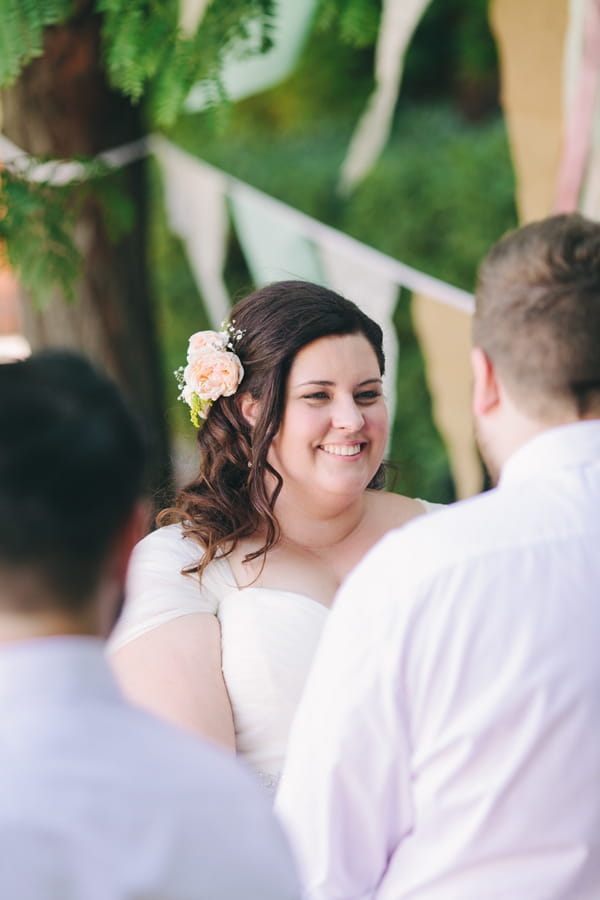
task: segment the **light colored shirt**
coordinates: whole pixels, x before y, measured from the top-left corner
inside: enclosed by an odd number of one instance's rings
[[[417,521],[383,539],[357,568],[339,594],[327,624],[291,735],[289,752],[276,807],[290,835],[310,897],[321,900],[597,900],[600,896],[600,420],[554,428],[532,439],[509,459],[497,489]]]
[[[253,900],[297,898],[299,893],[291,857],[279,829],[252,778],[230,756],[129,705],[121,695],[105,661],[103,643],[93,638],[57,637],[3,645],[0,649],[0,897],[12,900]]]

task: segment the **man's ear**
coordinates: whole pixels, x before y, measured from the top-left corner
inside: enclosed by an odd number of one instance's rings
[[[238,399],[238,408],[242,416],[251,428],[255,425],[259,412],[259,401],[248,392],[244,392]]]
[[[151,502],[145,499],[137,501],[126,522],[115,539],[113,561],[113,572],[119,583],[124,585],[130,557],[135,545],[148,533],[152,516]]]
[[[493,411],[500,401],[500,391],[496,373],[493,363],[484,351],[478,347],[474,347],[471,351],[471,363],[473,378],[473,385],[472,406],[474,417],[479,418]]]
[[[140,500],[135,505],[128,518],[115,537],[106,568],[106,576],[104,580],[105,590],[101,593],[97,610],[96,633],[106,639],[112,630],[121,612],[125,599],[125,585],[128,566],[132,551],[138,541],[148,532],[152,516],[152,508],[149,501]]]

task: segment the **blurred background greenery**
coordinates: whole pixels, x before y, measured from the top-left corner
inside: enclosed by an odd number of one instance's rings
[[[343,29],[336,14],[342,4],[324,2],[295,72],[276,88],[212,112],[181,116],[168,134],[174,143],[244,181],[414,267],[472,291],[478,262],[494,240],[517,223],[512,169],[498,96],[498,73],[495,46],[489,32],[486,0],[446,0],[430,4],[409,47],[400,97],[389,142],[368,178],[345,200],[335,189],[352,131],[373,85],[373,46],[378,18],[378,4],[356,6],[358,19],[348,15]],[[444,503],[455,498],[445,447],[433,423],[422,357],[412,324],[409,293],[401,291],[394,319],[400,347],[396,411],[390,455],[396,471],[395,490]],[[158,309],[169,420],[176,445],[184,455],[193,433],[184,406],[175,402],[176,386],[171,372],[183,361],[189,333],[209,326],[182,245],[168,230],[163,204],[160,171],[152,167],[151,267]],[[230,238],[225,278],[234,299],[254,287],[233,234]]]

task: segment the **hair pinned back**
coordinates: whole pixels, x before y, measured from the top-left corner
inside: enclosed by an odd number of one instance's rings
[[[268,285],[240,300],[232,310],[231,320],[240,336],[234,347],[245,374],[234,396],[222,396],[213,403],[198,437],[201,460],[201,474],[181,491],[174,507],[159,514],[158,523],[182,522],[185,532],[202,546],[204,554],[196,569],[201,573],[217,553],[224,554],[231,552],[239,540],[257,534],[264,538],[264,544],[248,558],[262,557],[278,541],[280,531],[273,509],[282,485],[281,477],[269,463],[267,457],[271,441],[280,428],[284,409],[287,378],[295,356],[304,347],[320,338],[337,335],[362,334],[373,347],[382,375],[385,367],[382,329],[353,303],[331,290],[309,282],[283,281]],[[240,398],[244,393],[259,401],[257,418],[251,428],[241,412]],[[266,470],[273,475],[276,487],[269,493],[264,476]],[[369,487],[383,487],[384,474],[381,468]]]

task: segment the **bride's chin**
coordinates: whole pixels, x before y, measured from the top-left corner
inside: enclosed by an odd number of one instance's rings
[[[372,479],[363,473],[355,472],[342,473],[338,477],[332,476],[321,482],[318,487],[318,491],[324,496],[346,497],[350,503],[352,502],[364,493]]]

